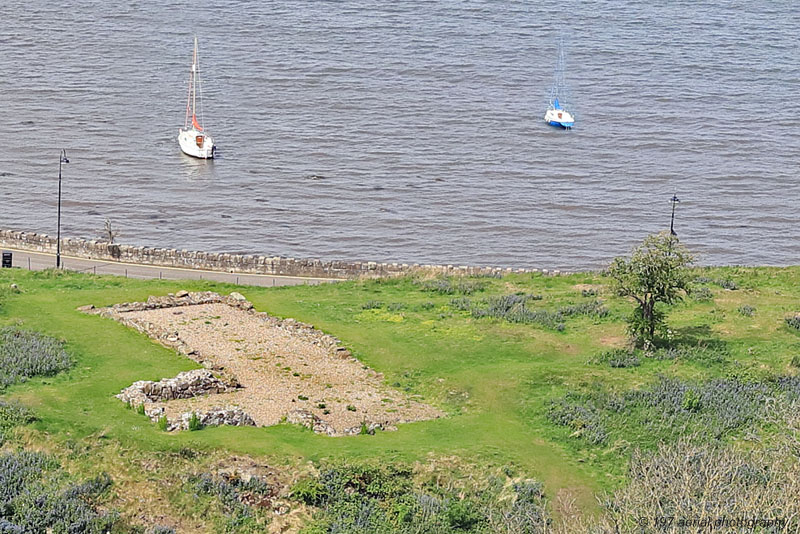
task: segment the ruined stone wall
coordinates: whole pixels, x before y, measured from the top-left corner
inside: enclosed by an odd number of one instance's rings
[[[259,274],[302,277],[345,279],[364,277],[380,277],[398,275],[420,270],[437,274],[494,275],[516,272],[539,272],[539,269],[520,269],[442,265],[431,265],[345,261],[324,261],[316,259],[299,259],[276,256],[249,255],[205,252],[115,244],[74,238],[62,238],[61,251],[63,255],[106,261],[116,261],[136,264],[249,274]],[[56,239],[45,234],[31,233],[0,229],[0,246],[55,254],[56,250]],[[559,274],[559,271],[541,270],[546,274]]]

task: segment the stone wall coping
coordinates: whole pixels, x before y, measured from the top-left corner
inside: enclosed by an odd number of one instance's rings
[[[514,273],[539,273],[547,275],[569,274],[557,270],[503,267],[439,265],[412,263],[361,261],[323,260],[316,258],[300,258],[266,255],[221,253],[120,244],[78,238],[61,237],[61,254],[87,259],[133,263],[152,266],[174,267],[232,273],[273,275],[318,278],[353,279],[364,277],[372,278],[403,275],[417,272],[454,275],[500,275]],[[55,253],[57,248],[56,239],[47,235],[6,229],[0,229],[0,247],[8,247],[37,252]]]

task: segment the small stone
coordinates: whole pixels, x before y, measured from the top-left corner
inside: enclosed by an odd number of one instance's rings
[[[185,290],[179,290],[175,295],[175,297],[180,298],[184,298],[189,296],[189,292]]]

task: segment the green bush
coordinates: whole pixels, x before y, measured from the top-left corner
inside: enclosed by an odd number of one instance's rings
[[[188,425],[188,431],[196,431],[201,430],[203,426],[197,413],[193,412],[189,420]]]
[[[702,402],[700,396],[692,389],[688,389],[684,394],[681,406],[684,410],[692,412],[699,412],[702,406]]]
[[[603,352],[590,360],[589,363],[598,364],[607,364],[613,368],[623,368],[640,366],[641,362],[635,351],[627,349],[615,349]]]
[[[709,301],[713,299],[713,294],[709,288],[704,286],[691,291],[691,297],[696,301],[700,302]]]
[[[724,289],[729,290],[735,290],[739,288],[734,280],[727,278],[729,279],[718,279],[713,282],[718,285]]]
[[[475,292],[483,290],[486,286],[486,282],[482,280],[473,280],[455,277],[440,277],[442,278],[415,280],[412,282],[424,291],[434,292],[442,294],[458,294],[469,295]]]
[[[452,500],[448,506],[446,512],[446,517],[448,522],[451,527],[458,530],[467,531],[472,529],[479,523],[484,520],[484,516],[474,503],[466,500]]]
[[[756,310],[756,308],[749,305],[743,305],[738,308],[738,312],[742,315],[744,316],[751,317],[755,314]]]
[[[167,431],[168,425],[168,421],[166,416],[163,415],[158,419],[157,424],[157,428],[162,431]]]
[[[295,484],[290,492],[291,498],[307,505],[316,506],[321,506],[327,502],[329,496],[325,487],[318,479],[304,479]]]
[[[0,446],[5,440],[6,433],[14,427],[31,423],[35,420],[33,412],[19,403],[14,401],[10,402],[0,399]]]
[[[219,515],[215,520],[219,532],[243,534],[258,534],[266,531],[266,525],[269,521],[268,509],[259,503],[268,502],[276,494],[275,489],[263,477],[253,476],[246,479],[236,473],[220,475],[207,473],[190,476],[188,480],[189,489],[217,504],[216,510]]]

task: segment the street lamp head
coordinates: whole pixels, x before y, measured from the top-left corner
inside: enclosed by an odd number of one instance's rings
[[[67,158],[65,149],[62,149],[60,162],[63,163],[69,163],[69,159]]]

